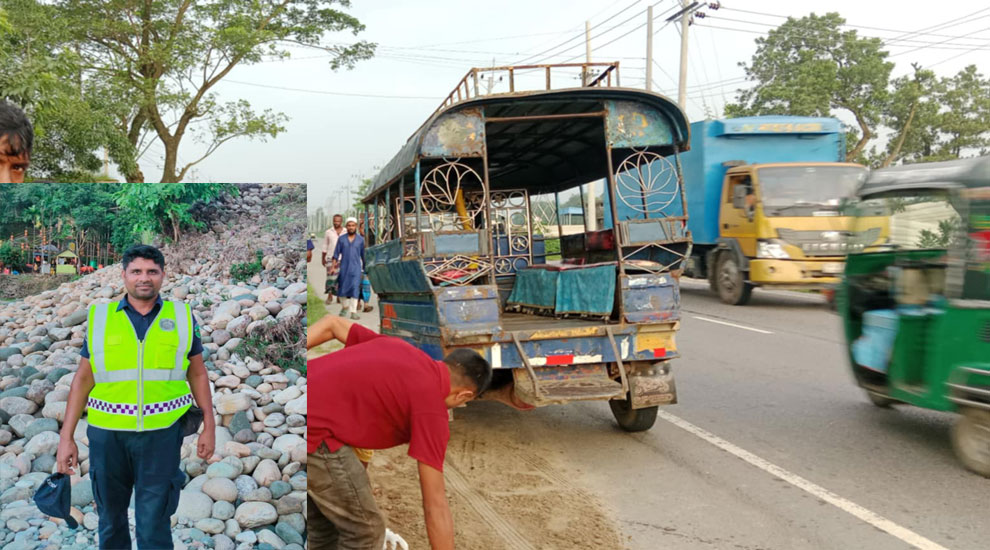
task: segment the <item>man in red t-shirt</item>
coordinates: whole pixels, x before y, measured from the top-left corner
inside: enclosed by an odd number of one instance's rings
[[[453,521],[446,497],[442,469],[449,436],[448,411],[477,397],[491,383],[492,369],[484,358],[472,350],[456,349],[439,362],[400,338],[385,336],[340,317],[328,316],[308,328],[307,349],[334,338],[345,343],[345,349],[307,361],[309,392],[313,396],[308,405],[308,536],[310,549],[382,549],[385,535],[384,520],[374,500],[369,479],[353,448],[384,449],[409,443],[408,455],[417,460],[427,531],[433,549],[454,549]]]

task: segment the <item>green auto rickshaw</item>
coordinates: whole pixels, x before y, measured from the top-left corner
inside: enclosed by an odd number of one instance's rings
[[[967,468],[990,478],[990,155],[979,158],[900,166],[872,171],[859,188],[853,208],[857,214],[849,235],[860,235],[871,230],[859,223],[874,223],[878,216],[890,217],[887,235],[849,252],[838,298],[838,308],[842,317],[848,354],[855,378],[872,402],[881,407],[899,403],[962,414],[951,432],[954,451]]]

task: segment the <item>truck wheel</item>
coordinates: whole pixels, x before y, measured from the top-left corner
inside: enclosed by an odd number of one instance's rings
[[[718,256],[717,271],[715,277],[716,289],[720,298],[724,303],[732,305],[744,305],[750,300],[753,286],[746,281],[745,273],[739,267],[731,253],[723,252]]]
[[[638,409],[632,409],[629,399],[619,400],[614,399],[609,401],[610,408],[618,424],[624,431],[631,432],[636,432],[649,430],[654,424],[656,420],[658,410],[658,406],[649,407]]]
[[[990,411],[972,408],[965,408],[953,428],[952,435],[952,442],[956,455],[965,466],[972,471],[986,477],[990,477]]]

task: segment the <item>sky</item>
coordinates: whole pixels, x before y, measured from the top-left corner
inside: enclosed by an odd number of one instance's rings
[[[622,87],[645,88],[647,6],[654,5],[654,89],[676,100],[680,41],[678,25],[663,23],[677,8],[677,0],[509,0],[477,2],[454,0],[353,0],[347,11],[367,27],[356,37],[378,44],[376,56],[349,70],[332,71],[323,52],[293,46],[291,59],[236,68],[216,89],[221,100],[247,99],[255,108],[284,112],[289,118],[285,132],[267,142],[243,139],[230,141],[198,166],[186,181],[307,182],[310,212],[321,206],[340,211],[360,179],[371,177],[394,156],[417,127],[428,118],[471,67],[582,61],[585,55],[585,21],[591,22],[592,62],[619,61]],[[906,9],[907,3],[890,1],[834,0],[829,1],[727,0],[716,11],[707,6],[689,29],[688,97],[686,112],[690,121],[721,116],[725,104],[733,101],[739,88],[748,86],[740,63],[748,62],[756,49],[754,40],[790,17],[836,10],[862,35],[883,38],[895,64],[893,77],[909,73],[913,61],[946,77],[973,63],[985,74],[990,71],[990,9],[985,0],[957,0],[950,10],[936,11],[931,4]],[[160,146],[153,146],[142,162],[146,177],[153,182],[160,176]],[[199,145],[189,140],[180,149],[180,162],[199,157]],[[327,42],[353,42],[356,38],[347,32],[326,35]]]

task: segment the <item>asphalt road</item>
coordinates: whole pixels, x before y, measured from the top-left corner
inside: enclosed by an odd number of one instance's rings
[[[573,484],[598,498],[619,527],[630,550],[681,549],[795,550],[806,549],[990,549],[990,481],[964,470],[952,452],[949,433],[956,416],[903,406],[883,410],[872,405],[853,381],[844,352],[839,320],[819,295],[757,290],[748,306],[726,306],[700,281],[684,279],[682,283],[682,324],[676,340],[682,357],[674,362],[679,404],[664,407],[652,430],[632,435],[618,430],[606,403],[595,402],[546,407],[523,413],[492,402],[477,402],[455,412],[455,422],[463,422],[472,438],[508,438],[561,468],[554,479]],[[310,284],[322,291],[322,273],[311,265]],[[378,311],[362,316],[364,325],[377,326]]]
[[[881,409],[871,405],[853,381],[843,351],[839,320],[816,294],[756,291],[747,307],[722,305],[702,281],[684,280],[682,286],[683,321],[677,340],[682,357],[675,364],[679,403],[661,409],[663,415],[650,431],[632,435],[617,430],[607,404],[595,402],[546,407],[522,414],[494,403],[476,403],[455,412],[455,419],[476,425],[481,437],[485,430],[503,432],[528,443],[532,453],[554,458],[561,465],[563,477],[580,484],[602,500],[620,526],[630,549],[896,549],[913,548],[990,549],[990,481],[965,471],[953,455],[948,432],[956,416],[907,407]]]

